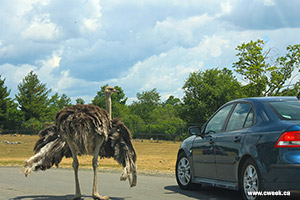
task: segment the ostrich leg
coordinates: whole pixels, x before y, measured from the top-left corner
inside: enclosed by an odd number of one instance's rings
[[[99,152],[101,147],[104,142],[104,137],[98,137],[96,138],[94,154],[93,159],[93,169],[94,173],[93,188],[92,195],[95,200],[108,200],[109,198],[110,197],[106,196],[99,195],[98,190],[97,174],[98,158]]]
[[[79,183],[78,175],[78,171],[79,163],[77,158],[77,154],[74,147],[72,142],[69,139],[67,142],[72,154],[73,161],[72,166],[74,170],[75,180],[75,195],[73,199],[74,200],[80,200],[81,198],[81,193]]]

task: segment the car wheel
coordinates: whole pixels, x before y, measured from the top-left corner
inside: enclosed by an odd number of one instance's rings
[[[184,152],[181,152],[178,157],[176,164],[176,179],[178,184],[181,189],[187,190],[194,189],[196,185],[197,184],[195,184],[191,182],[192,178],[191,169],[189,160]]]
[[[261,180],[260,175],[258,168],[256,164],[252,159],[248,159],[244,164],[242,169],[240,177],[241,191],[245,200],[256,200],[260,199],[260,196],[254,195],[252,195],[252,194],[263,190],[261,189],[263,188]]]

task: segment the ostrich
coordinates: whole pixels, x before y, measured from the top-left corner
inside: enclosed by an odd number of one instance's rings
[[[103,200],[109,199],[108,196],[99,195],[98,190],[97,177],[98,155],[100,158],[109,157],[114,157],[115,160],[125,168],[119,180],[124,180],[128,179],[131,187],[135,186],[137,181],[136,174],[136,154],[131,142],[131,134],[128,128],[118,119],[111,120],[111,99],[110,97],[113,92],[118,92],[109,86],[105,89],[105,93],[108,112],[94,105],[80,105],[80,104],[62,109],[56,116],[56,124],[48,127],[39,133],[40,138],[36,143],[34,149],[35,155],[25,161],[25,176],[27,177],[31,171],[45,170],[50,168],[54,165],[58,166],[64,156],[73,158],[72,166],[74,170],[75,182],[75,195],[73,199],[81,199],[81,193],[79,184],[78,173],[79,162],[76,155],[84,155],[86,154],[93,155],[92,163],[94,175],[93,181],[92,196],[94,199]]]

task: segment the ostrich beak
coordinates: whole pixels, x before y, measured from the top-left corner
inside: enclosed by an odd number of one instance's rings
[[[111,92],[115,93],[119,93],[119,91],[115,89]]]

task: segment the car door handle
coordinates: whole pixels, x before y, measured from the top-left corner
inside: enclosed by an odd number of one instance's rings
[[[209,143],[210,144],[214,144],[215,143],[214,138],[210,135],[206,135],[205,138]]]
[[[233,140],[235,141],[233,142],[240,142],[241,141],[241,137],[239,136],[235,136]]]

